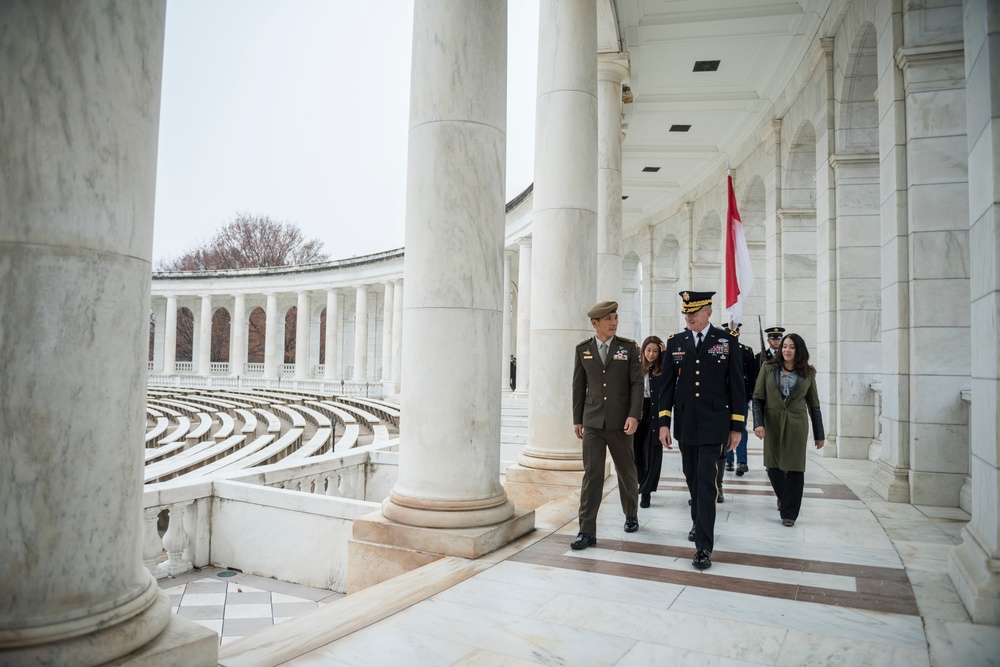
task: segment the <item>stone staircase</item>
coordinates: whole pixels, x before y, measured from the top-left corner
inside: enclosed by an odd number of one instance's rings
[[[516,461],[527,440],[528,426],[528,398],[526,394],[517,394],[509,392],[505,392],[502,397],[501,424],[501,469],[505,470],[508,465]]]

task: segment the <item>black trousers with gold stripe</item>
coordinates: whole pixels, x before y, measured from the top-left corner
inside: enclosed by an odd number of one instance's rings
[[[716,516],[717,487],[719,458],[722,452],[722,444],[696,445],[681,445],[682,467],[691,499],[691,515],[694,526],[696,547],[712,553],[714,546],[714,528]]]

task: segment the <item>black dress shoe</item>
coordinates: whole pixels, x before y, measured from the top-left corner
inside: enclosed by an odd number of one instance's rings
[[[738,476],[743,476],[748,470],[748,465],[745,463],[740,463],[737,465],[736,474]]]
[[[720,487],[718,490],[717,497],[717,503],[721,504],[725,502],[725,497],[723,491],[724,490]]]
[[[791,519],[786,518],[782,520],[782,525],[786,527],[790,527],[794,526],[795,521]]]
[[[627,517],[624,526],[624,531],[627,533],[633,533],[638,531],[639,527],[638,521],[636,517]]]
[[[581,532],[571,544],[571,548],[575,550],[582,550],[597,543],[596,537]]]
[[[688,540],[692,542],[696,541],[695,540],[695,532],[696,530],[694,526],[691,527],[693,528],[689,531],[688,536]]]
[[[777,508],[780,512],[782,505],[782,503],[780,499],[776,500]]]
[[[646,508],[650,507],[650,494],[641,494],[640,507],[642,508]]]
[[[733,471],[734,469],[734,464],[732,463],[727,463],[725,469],[728,471]]]
[[[707,569],[711,567],[710,552],[704,549],[699,549],[694,556],[692,563],[695,568],[701,570]]]

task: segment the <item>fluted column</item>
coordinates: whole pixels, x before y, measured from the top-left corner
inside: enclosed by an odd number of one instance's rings
[[[310,376],[309,367],[310,356],[309,351],[310,316],[310,299],[308,291],[300,291],[297,295],[296,322],[295,379],[306,379]]]
[[[277,309],[277,296],[274,292],[266,294],[266,305],[265,316],[266,320],[265,333],[264,377],[271,378],[278,377],[278,365],[276,349],[277,335],[282,329],[282,323],[278,322]]]
[[[502,330],[501,377],[501,391],[506,392],[511,392],[510,378],[511,334],[511,261],[512,253],[505,250],[503,266],[503,284],[502,300],[503,307]]]
[[[200,333],[198,351],[198,367],[196,370],[197,375],[206,376],[210,375],[211,365],[212,318],[212,299],[211,295],[201,295]]]
[[[626,52],[599,55],[597,96],[598,104],[598,187],[597,218],[598,222],[597,245],[597,287],[596,300],[622,301],[622,179],[621,172],[622,150],[622,84],[627,80],[629,73],[629,56]]]
[[[392,388],[394,393],[399,393],[400,389],[401,365],[402,331],[403,293],[403,279],[396,279],[394,291],[392,349]]]
[[[125,656],[146,664],[145,647],[173,623],[169,602],[143,564],[142,483],[152,235],[165,2],[53,1],[40,4],[24,0],[0,5],[0,313],[0,338],[3,342],[0,467],[0,665],[116,665]],[[213,657],[191,652],[185,664],[215,664]],[[167,653],[157,665],[174,661]]]
[[[340,326],[339,291],[331,288],[327,293],[325,344],[324,375],[324,380],[333,380],[338,378],[338,333]]]
[[[164,328],[164,362],[163,373],[166,375],[172,375],[176,373],[176,344],[177,322],[177,296],[169,295],[167,301]]]
[[[572,351],[576,343],[592,333],[586,315],[596,300],[597,272],[597,108],[596,3],[573,0],[542,0],[540,10],[533,233],[534,252],[544,260],[532,263],[531,334],[531,384],[527,444],[519,460],[524,467],[563,470],[582,470],[581,447],[574,434],[571,397]]]
[[[530,351],[531,267],[531,237],[524,237],[518,241],[519,255],[517,326],[517,358],[520,371],[517,375],[515,388],[517,393],[526,393],[529,388]]]
[[[406,388],[406,409],[413,417],[401,423],[398,480],[382,507],[388,519],[409,525],[448,528],[486,526],[508,520],[515,511],[499,481],[500,421],[500,379],[496,356],[501,350],[502,302],[502,258],[505,208],[506,2],[497,0],[475,2],[419,0],[415,1],[408,157],[405,276],[408,294],[404,305],[407,327],[403,337],[402,377]],[[461,355],[447,342],[448,332],[460,332],[488,354]]]
[[[385,383],[389,383],[391,379],[392,337],[393,303],[393,296],[394,286],[392,281],[384,281],[383,313],[382,352],[382,363],[381,382]]]
[[[356,297],[354,339],[354,362],[353,381],[367,381],[368,321],[368,291],[366,285],[357,285],[356,290]]]
[[[242,375],[247,356],[246,348],[247,342],[248,325],[246,311],[246,298],[244,294],[236,294],[235,298],[234,309],[231,325],[231,338],[229,368],[231,376],[236,377]]]

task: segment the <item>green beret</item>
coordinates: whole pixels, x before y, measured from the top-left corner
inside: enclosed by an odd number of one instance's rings
[[[600,319],[613,312],[616,312],[618,307],[618,303],[614,301],[602,301],[593,306],[587,313],[589,319]]]

